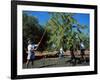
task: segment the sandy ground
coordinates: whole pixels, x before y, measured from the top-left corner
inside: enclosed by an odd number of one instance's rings
[[[26,68],[42,68],[53,67],[62,67],[75,66],[88,66],[89,64],[89,59],[88,57],[86,61],[81,63],[78,57],[76,59],[76,63],[73,62],[75,61],[70,62],[70,56],[65,56],[62,58],[57,58],[59,57],[55,58],[44,58],[37,60],[34,61],[34,65],[31,64],[31,61],[28,66],[28,67],[27,66],[24,62],[23,66],[24,70]]]

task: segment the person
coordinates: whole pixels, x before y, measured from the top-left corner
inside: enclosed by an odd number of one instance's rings
[[[81,39],[80,44],[80,51],[81,59],[80,57],[81,62],[84,62],[85,60],[85,47]]]
[[[60,48],[60,53],[59,51],[60,55],[59,53],[59,58],[61,58],[65,55],[64,54],[63,48]]]
[[[70,48],[70,52],[71,56],[70,62],[74,64],[72,65],[76,65],[76,58],[74,52],[75,51],[73,47],[73,44]]]
[[[27,60],[26,64],[28,68],[28,66],[30,61],[32,61],[32,66],[34,64],[35,54],[35,52],[34,52],[37,48],[39,46],[40,42],[37,44],[33,44],[29,39],[28,44],[27,50],[28,48],[27,54],[28,52]]]

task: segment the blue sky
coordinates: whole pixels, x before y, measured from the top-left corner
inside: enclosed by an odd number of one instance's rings
[[[74,15],[74,17],[79,23],[83,25],[87,25],[87,28],[83,31],[87,34],[89,34],[90,30],[90,16],[91,15],[87,14],[78,13]]]
[[[27,15],[32,16],[36,16],[34,17],[38,18],[40,24],[43,25],[50,19],[50,17],[48,13],[49,12],[43,12],[35,11],[37,12],[33,11],[24,11]]]
[[[49,12],[45,12],[33,11],[25,11],[23,12],[30,16],[36,16],[34,17],[38,18],[39,22],[39,24],[44,25],[45,25],[45,24],[50,18],[50,17],[48,13]],[[90,26],[89,22],[90,24],[90,18],[89,14],[77,13],[73,16],[80,24],[87,25],[89,27],[85,30],[86,31],[84,32],[89,34]]]

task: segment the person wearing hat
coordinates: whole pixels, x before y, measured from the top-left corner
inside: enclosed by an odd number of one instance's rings
[[[27,54],[28,52],[27,60],[26,64],[28,68],[28,65],[31,60],[32,62],[32,66],[34,64],[35,54],[35,52],[34,52],[37,48],[39,46],[40,42],[37,44],[33,44],[31,40],[28,41],[28,45],[27,50],[28,48]]]

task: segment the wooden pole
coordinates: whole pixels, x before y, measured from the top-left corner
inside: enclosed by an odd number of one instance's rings
[[[35,49],[37,50],[44,36],[46,32],[46,29],[42,36],[40,40],[37,48]]]

